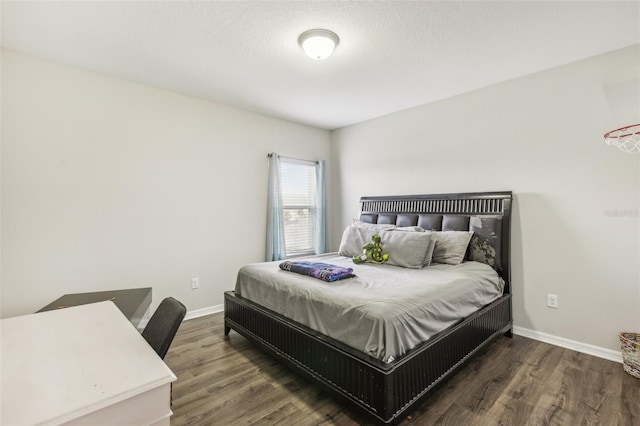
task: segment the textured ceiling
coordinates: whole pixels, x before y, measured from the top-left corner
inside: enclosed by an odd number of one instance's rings
[[[333,129],[455,95],[634,44],[640,43],[640,2],[529,1],[467,2],[395,1],[352,2],[300,1],[270,1],[148,2],[129,1],[83,2],[32,2],[4,0],[1,5],[3,47],[110,74],[181,93],[324,128]],[[300,33],[311,28],[326,28],[338,33],[341,41],[333,56],[321,62],[307,58],[296,43]]]

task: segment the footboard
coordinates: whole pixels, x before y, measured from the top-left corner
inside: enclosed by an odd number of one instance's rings
[[[258,345],[263,349],[314,380],[333,393],[347,399],[378,422],[392,424],[402,419],[405,413],[426,397],[457,370],[463,363],[498,335],[508,332],[512,327],[510,295],[504,296],[457,324],[438,334],[392,363],[385,363],[299,324],[243,298],[235,296],[234,292],[225,292],[225,334],[233,329]]]

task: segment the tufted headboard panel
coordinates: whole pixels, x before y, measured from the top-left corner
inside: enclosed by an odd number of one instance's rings
[[[394,224],[398,226],[419,226],[430,231],[474,231],[469,248],[468,259],[483,262],[493,267],[505,281],[505,293],[510,293],[510,235],[512,191],[497,192],[465,193],[362,197],[360,220],[365,222],[383,224]]]

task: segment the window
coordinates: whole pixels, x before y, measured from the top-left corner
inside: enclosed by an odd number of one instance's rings
[[[265,261],[275,261],[290,257],[324,253],[326,249],[326,239],[325,166],[324,160],[316,162],[282,157],[274,153],[268,155],[269,161],[268,193],[267,206],[267,228]]]
[[[316,163],[312,162],[282,158],[280,165],[281,188],[285,249],[286,257],[314,254],[315,252],[317,209],[317,199]]]

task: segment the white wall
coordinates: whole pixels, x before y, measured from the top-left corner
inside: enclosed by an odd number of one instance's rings
[[[263,261],[265,244],[267,153],[273,150],[283,155],[315,160],[329,158],[330,144],[329,132],[240,110],[5,50],[2,54],[2,250],[1,317],[7,317],[35,311],[65,293],[153,286],[153,307],[168,294],[182,300],[190,311],[223,303],[223,291],[233,289],[237,270],[243,263]],[[200,276],[201,289],[190,290],[193,276]]]
[[[327,132],[8,51],[2,51],[2,213],[1,318],[33,312],[64,293],[144,286],[154,287],[154,303],[171,294],[194,310],[222,303],[222,291],[233,288],[238,267],[248,262],[261,261],[264,253],[266,153],[272,150],[293,157],[330,160],[332,188],[331,246],[336,249],[343,228],[357,214],[360,195],[375,195],[500,190],[514,190],[513,261],[515,325],[616,350],[616,332],[640,329],[639,211],[640,205],[640,158],[603,145],[601,134],[640,113],[640,100],[612,106],[608,88],[627,87],[640,76],[640,47],[636,46],[335,131]],[[546,293],[559,294],[560,310],[546,308]],[[190,291],[190,277],[201,277],[201,290]]]
[[[603,145],[602,134],[620,123],[605,95],[605,88],[638,78],[640,74],[640,46],[635,46],[580,62],[344,128],[332,133],[332,154],[334,169],[334,226],[332,230],[332,247],[337,247],[342,230],[358,212],[358,198],[363,195],[377,195],[512,190],[514,194],[512,272],[515,324],[521,327],[613,350],[618,349],[617,332],[624,330],[640,331],[639,209],[640,205],[639,157]],[[546,308],[546,293],[559,294],[559,309]],[[640,94],[636,93],[630,115],[640,122]]]

